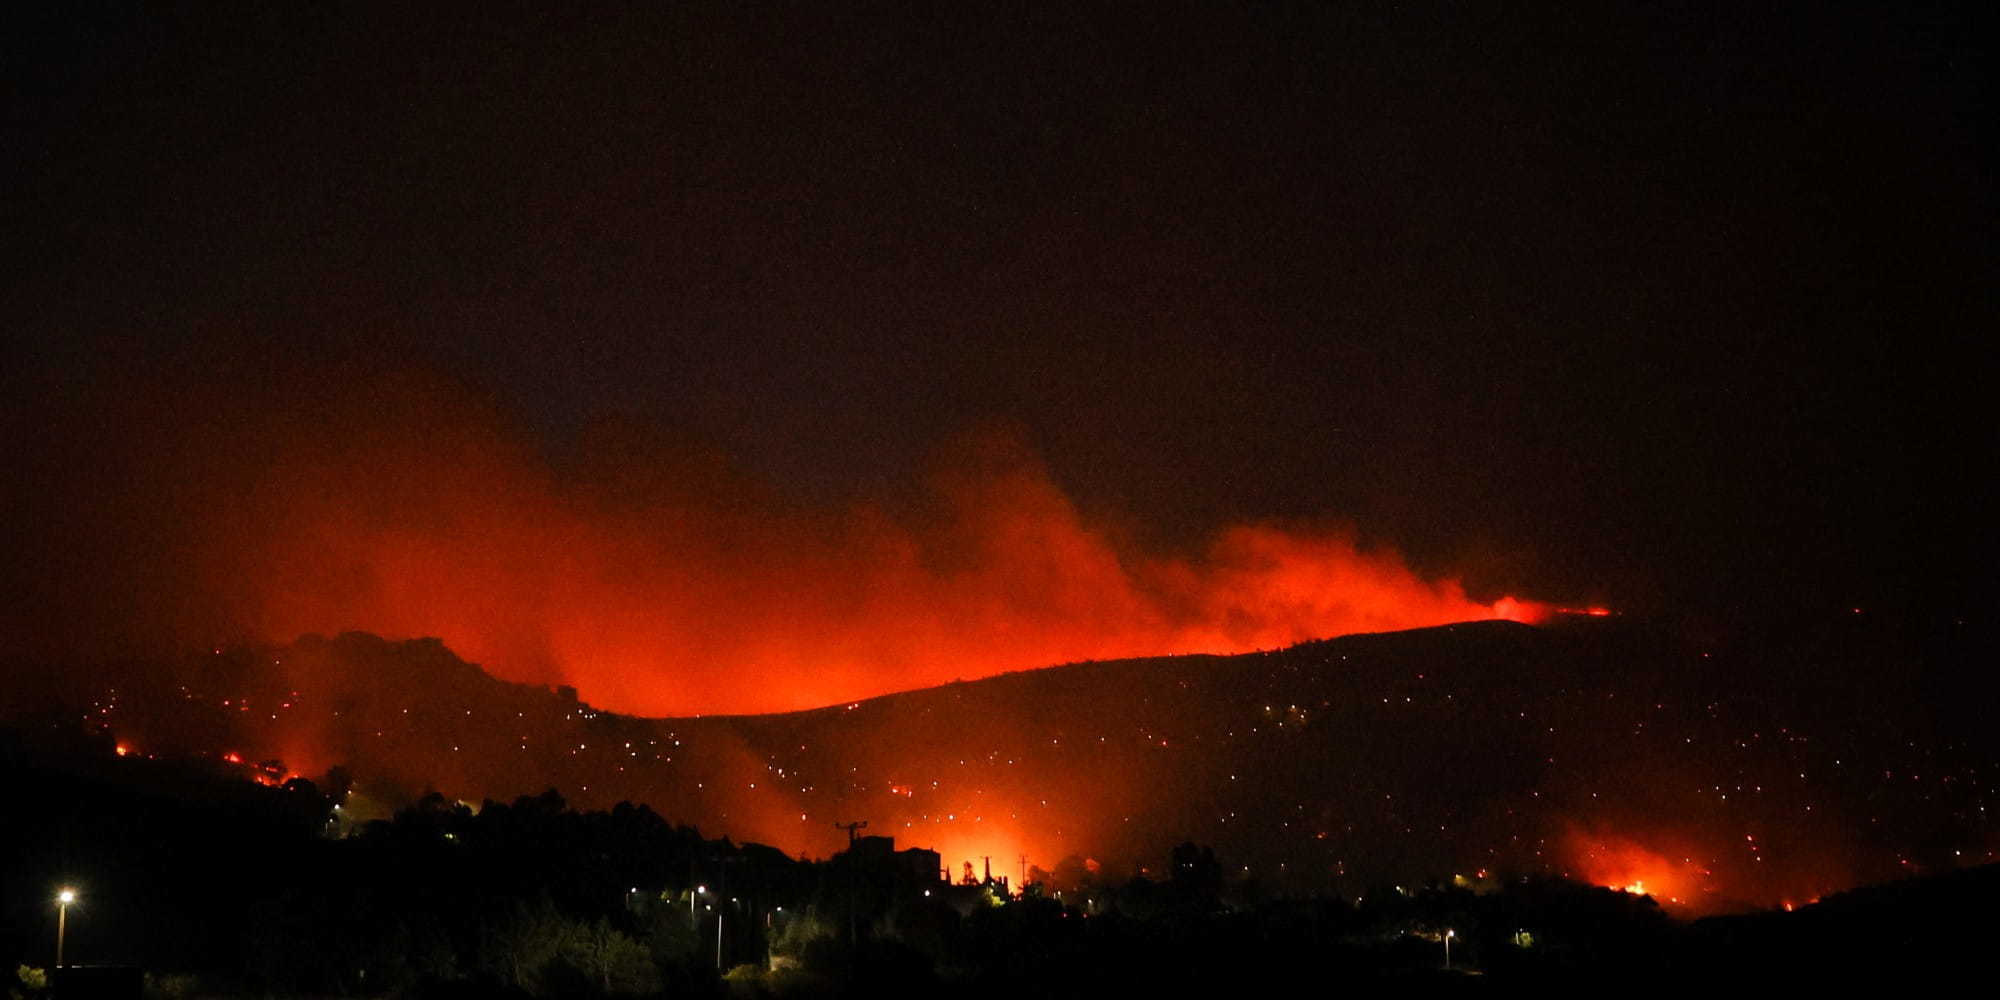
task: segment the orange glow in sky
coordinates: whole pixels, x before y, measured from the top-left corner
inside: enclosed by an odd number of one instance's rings
[[[1662,906],[1671,909],[1700,909],[1704,903],[1707,872],[1692,856],[1673,857],[1638,840],[1619,835],[1572,831],[1566,847],[1578,874],[1585,881],[1639,895],[1649,895]]]
[[[143,612],[77,635],[127,630],[204,645],[364,630],[392,638],[436,637],[505,680],[574,686],[583,700],[617,712],[659,716],[801,709],[1064,662],[1174,653],[1253,651],[1346,633],[1396,630],[1483,618],[1539,619],[1545,608],[1515,599],[1474,600],[1455,579],[1417,573],[1394,551],[1337,522],[1228,524],[1173,549],[1147,548],[1079,507],[1014,431],[984,428],[952,438],[907,486],[832,509],[795,505],[720,455],[625,426],[588,433],[571,460],[553,465],[480,402],[438,380],[407,376],[354,385],[292,387],[277,408],[311,414],[309,419],[266,421],[253,404],[180,421],[149,412],[136,446],[177,485],[152,506],[172,552],[146,564],[170,575],[147,592],[176,600],[108,602]]]

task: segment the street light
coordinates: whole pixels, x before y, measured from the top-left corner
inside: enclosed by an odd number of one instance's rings
[[[716,905],[717,921],[716,968],[720,970],[723,964],[724,926],[725,912],[719,894]],[[728,901],[732,904],[738,903],[738,897],[730,897]]]
[[[68,906],[76,900],[77,894],[74,889],[66,887],[60,890],[57,897],[57,901],[59,905],[58,948],[56,960],[56,968],[60,969],[64,967],[64,947],[66,932],[66,915]]]
[[[1444,967],[1446,971],[1450,971],[1451,967],[1450,950],[1451,939],[1456,936],[1454,930],[1448,929],[1444,935],[1444,939],[1445,962]]]

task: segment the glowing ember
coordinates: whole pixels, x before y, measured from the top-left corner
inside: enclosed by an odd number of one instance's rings
[[[1591,617],[1608,617],[1616,613],[1606,607],[1598,606],[1591,606],[1583,608],[1572,608],[1566,607],[1552,609],[1552,613],[1556,614]]]

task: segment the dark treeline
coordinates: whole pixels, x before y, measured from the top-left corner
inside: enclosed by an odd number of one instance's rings
[[[50,995],[57,885],[76,885],[66,941],[71,964],[141,968],[154,995],[539,996],[1109,995],[1274,992],[1311,984],[1421,993],[1783,979],[1922,973],[1996,928],[2000,880],[1994,869],[1842,896],[1802,911],[1677,924],[1646,898],[1555,879],[1448,880],[1379,888],[1360,898],[1267,899],[1194,843],[1173,848],[1167,877],[1054,887],[1032,883],[1010,897],[991,884],[948,885],[902,863],[908,855],[845,853],[823,862],[794,859],[762,846],[709,839],[640,805],[576,812],[555,792],[472,808],[434,795],[342,838],[327,835],[337,796],[300,779],[272,788],[194,763],[119,758],[84,740],[50,754],[0,731],[0,795],[11,805],[1,958],[20,997]]]

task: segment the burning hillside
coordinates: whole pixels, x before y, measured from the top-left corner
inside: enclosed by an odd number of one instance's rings
[[[835,824],[859,819],[907,844],[937,847],[950,864],[984,858],[1016,877],[1032,865],[1063,881],[1115,877],[1151,863],[1163,845],[1190,839],[1215,846],[1234,874],[1274,889],[1360,888],[1368,881],[1555,871],[1649,894],[1689,911],[1804,899],[1897,872],[1989,860],[1995,844],[1983,817],[1993,767],[1962,741],[1909,742],[1901,725],[1835,725],[1825,706],[1780,702],[1739,683],[1740,665],[1615,625],[1538,628],[1495,623],[1315,642],[1276,652],[1076,664],[783,715],[650,719],[601,712],[568,693],[493,681],[436,642],[392,643],[362,635],[211,654],[171,670],[136,673],[97,706],[92,721],[138,752],[236,754],[316,775],[343,765],[366,794],[395,801],[434,787],[451,797],[507,799],[553,786],[581,806],[637,800],[708,832],[823,856],[841,843]]]

